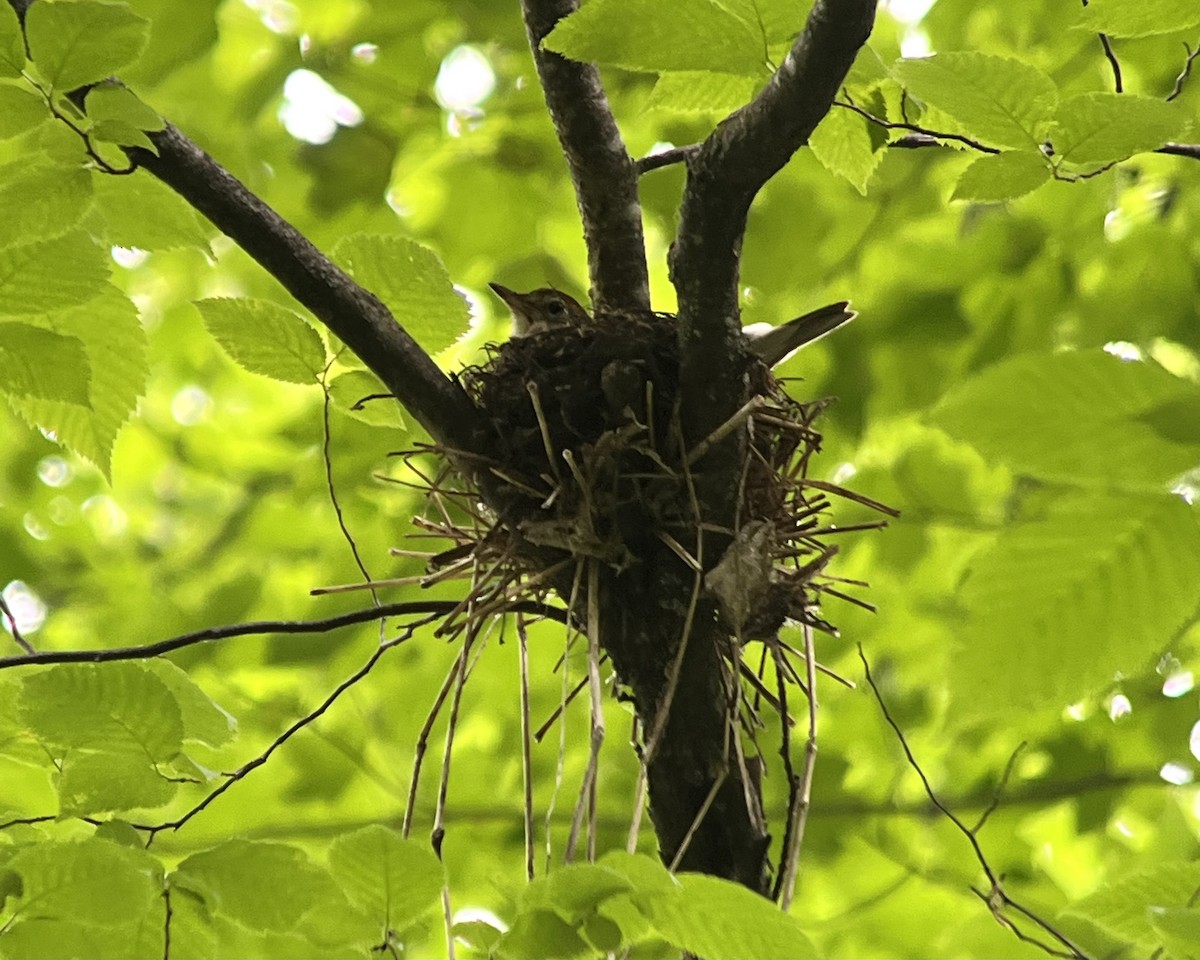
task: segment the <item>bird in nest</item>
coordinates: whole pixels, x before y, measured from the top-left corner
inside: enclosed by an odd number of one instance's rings
[[[857,315],[847,301],[838,301],[810,312],[777,326],[764,323],[751,324],[742,328],[748,349],[769,367],[775,367],[797,350],[823,337],[854,319]],[[498,283],[490,283],[490,288],[504,301],[512,314],[512,337],[530,336],[552,328],[585,324],[591,320],[587,310],[571,296],[553,288],[540,288],[527,293],[520,293]]]

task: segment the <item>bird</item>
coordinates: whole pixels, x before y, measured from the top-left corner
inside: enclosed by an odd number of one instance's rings
[[[797,350],[823,337],[854,319],[857,315],[846,300],[824,306],[777,326],[765,323],[755,323],[742,328],[748,349],[769,367],[774,367],[788,358]],[[512,319],[512,334],[514,338],[530,336],[557,327],[580,325],[589,322],[591,318],[586,309],[568,294],[550,287],[536,289],[527,293],[520,293],[498,283],[490,283],[490,287],[509,308]]]

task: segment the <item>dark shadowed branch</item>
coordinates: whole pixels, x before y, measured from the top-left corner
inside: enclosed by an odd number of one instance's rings
[[[581,214],[588,253],[592,304],[598,311],[649,309],[649,292],[640,204],[637,191],[637,170],[624,145],[595,66],[571,61],[540,46],[555,24],[577,8],[577,0],[522,0],[523,17],[545,99],[570,169]]]
[[[252,621],[198,630],[145,645],[104,649],[44,651],[0,658],[0,670],[22,666],[67,663],[94,663],[149,659],[180,649],[202,643],[255,635],[293,635],[321,633],[396,616],[442,616],[451,612],[461,604],[454,600],[428,600],[390,603],[317,620],[299,621],[294,620]],[[565,622],[565,610],[545,604],[521,601],[510,606],[511,611]]]
[[[829,109],[860,47],[867,41],[873,23],[876,0],[817,0],[801,34],[766,87],[756,98],[723,121],[688,162],[688,178],[681,209],[680,224],[670,263],[680,305],[683,404],[688,413],[688,441],[693,443],[707,435],[732,414],[742,402],[742,369],[728,359],[741,353],[738,296],[739,260],[747,213],[756,194],[806,141]]]
[[[742,355],[738,298],[739,261],[747,214],[755,195],[805,142],[829,109],[857,53],[870,34],[875,15],[876,0],[817,0],[798,39],[760,95],[724,120],[688,161],[688,177],[680,213],[680,225],[670,260],[672,279],[678,293],[682,360],[682,405],[687,414],[684,439],[691,445],[704,438],[729,417],[744,402],[743,365],[729,360]],[[730,493],[725,504],[708,503],[717,521],[733,507]]]

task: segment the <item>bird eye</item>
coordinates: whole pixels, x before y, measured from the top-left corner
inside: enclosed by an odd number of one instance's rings
[[[553,299],[548,302],[546,306],[546,313],[552,317],[557,317],[562,315],[565,311],[565,305],[561,300]]]

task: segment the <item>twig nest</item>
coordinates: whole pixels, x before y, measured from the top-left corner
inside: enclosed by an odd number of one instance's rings
[[[703,450],[683,448],[677,406],[680,363],[673,316],[647,313],[602,317],[577,326],[562,326],[493,346],[489,363],[463,371],[462,381],[493,427],[495,459],[490,465],[492,502],[500,507],[494,524],[537,548],[546,566],[571,559],[595,559],[620,571],[644,561],[662,558],[664,544],[684,562],[693,564],[702,533],[693,495],[695,476],[705,468]],[[820,436],[811,425],[825,403],[800,404],[790,398],[762,363],[753,365],[750,390],[756,398],[731,426],[747,435],[744,466],[739,481],[739,525],[724,556],[706,578],[706,589],[716,600],[730,631],[749,636],[770,636],[788,617],[827,627],[814,612],[811,583],[837,549],[810,535],[829,501],[823,492],[812,496],[805,486],[808,457],[820,447]]]

